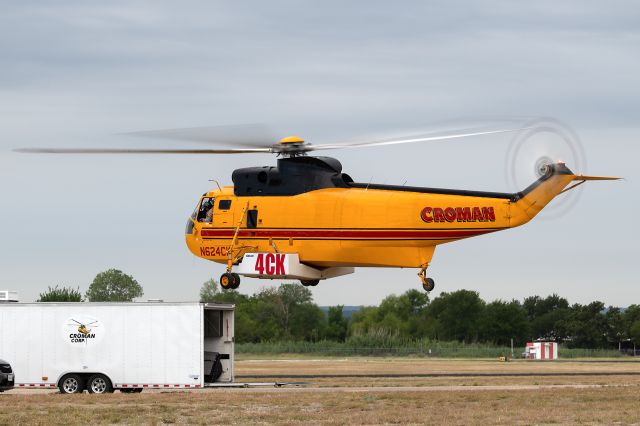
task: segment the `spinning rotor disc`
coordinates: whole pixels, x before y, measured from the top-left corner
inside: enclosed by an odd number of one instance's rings
[[[568,126],[556,120],[548,118],[534,119],[524,125],[525,129],[515,134],[510,143],[505,158],[505,178],[510,191],[515,192],[521,191],[537,179],[544,175],[549,165],[559,162],[566,163],[571,170],[577,173],[586,173],[586,161],[583,148],[577,134]],[[577,188],[562,195],[553,201],[538,216],[544,219],[549,219],[561,217],[575,205],[582,193],[582,188]]]
[[[323,144],[312,144],[297,136],[291,136],[280,139],[275,138],[271,132],[263,125],[239,125],[237,126],[223,126],[171,129],[126,133],[125,135],[156,139],[160,139],[223,146],[222,148],[115,148],[108,147],[100,148],[18,148],[13,151],[25,153],[56,154],[190,154],[200,155],[264,153],[292,157],[303,155],[316,151],[343,149],[356,149],[361,148],[442,141],[475,136],[498,134],[523,130],[522,128],[498,129],[465,129],[454,131],[411,135],[389,139]]]

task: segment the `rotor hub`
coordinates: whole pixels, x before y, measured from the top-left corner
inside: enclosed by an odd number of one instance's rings
[[[534,171],[537,176],[537,177],[541,177],[547,174],[553,162],[550,157],[544,156],[537,160],[534,167]]]
[[[282,138],[279,142],[279,144],[285,145],[296,144],[302,144],[306,141],[298,136],[287,136],[289,137]]]
[[[287,136],[289,137],[282,138],[279,143],[273,146],[272,151],[283,157],[293,157],[302,156],[306,155],[307,150],[306,147],[305,140],[298,136]]]

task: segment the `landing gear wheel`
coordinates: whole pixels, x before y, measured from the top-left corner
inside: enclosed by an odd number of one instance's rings
[[[240,276],[236,273],[232,273],[228,272],[221,275],[220,282],[221,287],[225,290],[232,289],[237,289],[240,284]]]
[[[112,393],[113,389],[112,384],[108,377],[102,374],[95,374],[90,377],[87,382],[87,389],[89,393],[93,394],[97,394]]]
[[[220,283],[221,287],[225,290],[232,289],[234,284],[234,278],[232,274],[227,272],[227,273],[222,274],[221,278],[220,279]]]
[[[426,275],[426,271],[429,265],[429,263],[424,263],[421,267],[420,272],[419,270],[418,275],[421,281],[423,288],[426,292],[429,292],[433,290],[435,286],[435,281],[431,278],[427,278]]]
[[[321,280],[301,280],[301,284],[304,286],[316,286],[319,282]]]
[[[66,394],[83,393],[85,384],[81,376],[77,374],[68,374],[61,379],[58,386],[61,393]]]
[[[240,283],[240,276],[236,273],[231,273],[233,279],[233,283],[231,287],[229,288],[233,289],[237,289],[239,287]]]
[[[431,278],[425,278],[425,279],[422,285],[424,290],[428,292],[432,291],[435,287],[435,283],[433,279]]]

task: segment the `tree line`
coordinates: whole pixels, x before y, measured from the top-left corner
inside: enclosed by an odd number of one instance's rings
[[[512,339],[517,347],[536,339],[554,340],[571,348],[617,349],[626,344],[640,344],[640,305],[633,304],[623,309],[595,301],[588,304],[570,304],[568,300],[555,294],[546,297],[530,296],[521,302],[517,300],[484,302],[476,291],[464,290],[443,293],[431,300],[428,294],[418,290],[410,290],[400,295],[389,295],[377,306],[363,307],[347,319],[343,313],[343,306],[334,306],[324,310],[314,303],[311,290],[298,284],[285,284],[264,288],[251,296],[232,290],[222,291],[214,279],[202,284],[199,301],[236,304],[235,338],[238,343],[253,343],[287,341],[343,341],[364,336],[385,334],[407,339],[429,339],[433,341],[509,345]],[[78,289],[54,286],[40,295],[39,301],[130,301],[143,295],[143,289],[134,278],[115,268],[97,274],[84,296]]]
[[[46,291],[40,294],[37,302],[80,302],[84,301],[97,302],[130,302],[144,294],[142,286],[131,276],[117,269],[109,269],[109,270],[98,273],[83,296],[78,286],[77,288],[62,286],[49,287]]]
[[[525,298],[523,302],[517,300],[484,302],[476,291],[464,290],[442,293],[431,301],[428,294],[418,290],[410,290],[400,295],[389,295],[378,306],[364,307],[347,320],[342,314],[343,306],[329,307],[326,313],[314,303],[310,289],[297,284],[282,284],[276,287],[266,287],[251,297],[235,291],[219,291],[216,281],[205,282],[201,290],[201,301],[236,303],[236,339],[239,343],[296,340],[316,341],[321,340],[344,341],[349,338],[383,333],[409,339],[430,339],[436,341],[509,345],[512,338],[515,345],[522,346],[528,341],[539,339],[553,340],[572,348],[619,348],[625,342],[640,343],[640,305],[632,305],[623,310],[597,301],[585,305],[569,303],[566,299],[555,294],[547,297],[533,296]]]

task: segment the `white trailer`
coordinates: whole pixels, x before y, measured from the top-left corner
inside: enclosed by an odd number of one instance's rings
[[[234,305],[222,304],[146,302],[138,303],[81,303],[0,303],[0,357],[10,363],[15,374],[15,387],[20,388],[59,388],[62,393],[78,393],[85,389],[92,393],[104,393],[119,389],[125,392],[139,392],[146,388],[200,388],[234,383]]]

